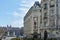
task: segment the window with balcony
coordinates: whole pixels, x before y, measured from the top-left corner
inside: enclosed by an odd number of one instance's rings
[[[34,29],[38,28],[37,27],[37,22],[34,22]]]
[[[54,19],[50,19],[50,26],[53,27],[55,26],[55,20]]]
[[[45,20],[44,25],[46,28],[46,23],[47,23]]]
[[[44,19],[47,19],[47,13],[44,13]]]
[[[35,25],[38,23],[34,22],[34,26]]]
[[[37,17],[33,17],[33,22],[34,20],[33,26],[34,24],[34,28],[35,30],[38,26],[38,22],[36,21],[38,21]]]
[[[42,24],[42,17],[40,15],[40,24]]]
[[[44,13],[44,16],[47,16],[47,13]]]
[[[41,19],[40,24],[42,24],[42,20]]]
[[[54,9],[50,10],[50,15],[53,16],[54,14],[54,10],[52,10]]]
[[[44,5],[44,9],[47,9],[48,7],[46,2]]]
[[[44,19],[47,19],[47,17],[44,17]]]
[[[55,5],[58,7],[58,4]]]

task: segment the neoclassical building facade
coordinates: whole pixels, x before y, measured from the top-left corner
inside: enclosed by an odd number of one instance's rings
[[[39,32],[40,30],[39,31],[40,25],[40,8],[41,10],[40,6],[41,7],[38,1],[36,1],[34,5],[31,7],[27,13],[24,18],[24,34],[28,35],[26,36],[31,36],[34,32],[41,33]]]
[[[44,31],[46,30],[48,33],[48,37],[56,37],[60,37],[60,0],[41,0],[41,3],[37,2],[35,2],[35,3],[30,9],[27,13],[24,18],[24,32],[26,35],[33,34],[35,32],[37,32],[39,34],[40,32],[43,38],[44,36]],[[53,36],[51,36],[51,35],[52,35]]]
[[[60,33],[60,29],[59,31],[60,27],[60,0],[41,0],[41,4],[42,14],[41,12],[42,16],[42,26],[40,26],[40,31],[44,33],[45,29],[48,33],[48,37],[50,37],[50,35],[55,35],[51,37],[59,37]]]

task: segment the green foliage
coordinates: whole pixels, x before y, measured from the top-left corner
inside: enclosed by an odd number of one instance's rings
[[[56,38],[52,38],[52,40],[58,40]],[[47,40],[51,40],[51,38],[47,38]],[[43,40],[45,39],[40,39]]]
[[[32,40],[32,38],[28,38],[28,39],[25,38],[24,40]],[[58,40],[56,38],[52,38],[52,40]],[[47,38],[47,40],[51,40],[51,38]],[[38,40],[45,40],[43,39],[35,39]]]
[[[52,38],[52,40],[58,40],[56,38]],[[51,40],[51,38],[46,39],[49,40]]]
[[[22,40],[19,38],[12,38],[14,39],[10,39],[13,40]]]

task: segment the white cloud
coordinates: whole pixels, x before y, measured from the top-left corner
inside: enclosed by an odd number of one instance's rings
[[[26,0],[23,0],[21,3],[25,4],[26,2]]]
[[[32,1],[27,1],[29,2],[25,1],[22,1],[20,4],[20,6],[30,7],[35,3]]]
[[[37,1],[42,1],[40,0],[21,0],[23,1],[19,4],[20,8],[19,9],[23,11],[25,11],[25,13],[26,13],[28,9],[32,6],[33,6],[34,2]],[[28,8],[25,8],[26,7]]]
[[[18,17],[23,18],[25,14],[23,13],[25,12],[19,13],[15,11],[11,14],[15,17]]]
[[[31,6],[27,4],[20,4],[19,6],[23,8],[24,7],[29,8]]]
[[[20,14],[15,11],[14,13],[13,11],[13,16],[20,16]]]
[[[34,0],[37,1],[41,2],[41,0]]]
[[[11,23],[13,25],[11,26],[18,27],[22,27],[23,25],[23,21],[22,20],[24,19],[19,19],[17,20],[16,20]]]
[[[29,0],[30,1],[26,0],[21,0],[23,1],[19,4],[20,8],[17,9],[23,12],[21,13],[24,15],[25,15],[29,9],[34,3],[33,1]],[[24,17],[24,16],[23,15],[23,17]]]
[[[19,10],[23,11],[27,10],[27,8],[19,8]]]
[[[24,13],[19,13],[15,11],[10,14],[11,16],[13,16],[13,19],[12,18],[10,20],[12,19],[12,21],[8,25],[12,25],[12,27],[23,27],[23,18],[25,14]],[[3,25],[6,26],[7,24]],[[9,15],[9,14],[8,14]],[[9,18],[9,17],[8,18]]]
[[[26,1],[28,0],[22,0],[22,2],[18,5],[23,6],[17,9],[23,12],[21,13],[20,14],[15,12],[15,16],[19,16],[23,18],[21,19],[17,20],[13,22],[13,25],[16,26],[21,26],[19,27],[23,26],[23,19],[24,16],[27,12],[30,7],[33,6],[34,2],[37,1],[41,1],[39,0],[33,0],[35,1],[30,0]],[[26,7],[28,8],[25,8]]]
[[[24,15],[26,14],[29,9],[27,8],[19,8],[19,10],[20,10],[22,15]],[[23,16],[23,17],[24,17],[25,16]]]
[[[34,3],[36,1],[41,1],[39,0],[22,0],[22,2],[20,2],[19,6],[21,6],[17,9],[21,12],[20,13],[15,11],[13,12],[13,16],[17,17],[21,17],[17,20],[17,19],[11,22],[11,25],[17,27],[22,27],[23,25],[23,19],[25,15],[29,9]],[[28,8],[25,8],[26,7]]]

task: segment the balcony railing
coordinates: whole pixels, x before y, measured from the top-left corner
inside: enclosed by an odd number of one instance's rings
[[[50,7],[55,7],[55,5],[50,5]]]
[[[47,19],[46,15],[44,18],[45,19]]]

